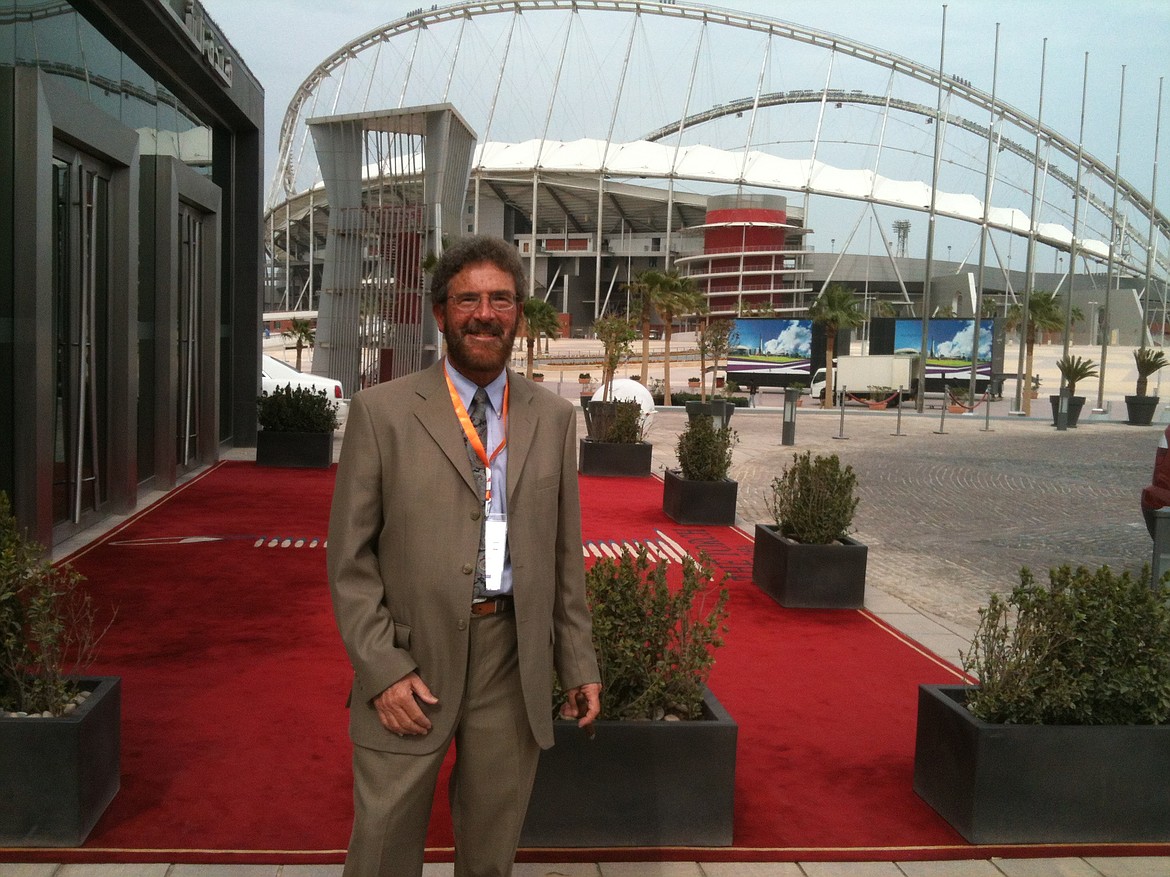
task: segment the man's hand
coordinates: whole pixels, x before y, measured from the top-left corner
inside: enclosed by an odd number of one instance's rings
[[[592,723],[600,716],[600,695],[602,688],[601,683],[589,683],[570,689],[565,692],[565,702],[561,708],[560,713],[563,718],[576,718],[578,727],[585,729],[592,736]]]
[[[419,700],[431,705],[437,704],[438,700],[415,672],[411,672],[382,692],[373,702],[382,724],[387,730],[400,736],[412,735],[426,735],[433,725],[418,705]]]

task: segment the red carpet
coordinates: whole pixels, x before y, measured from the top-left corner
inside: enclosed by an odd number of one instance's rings
[[[190,483],[73,558],[100,602],[117,607],[117,619],[103,643],[97,672],[123,676],[122,789],[82,849],[72,850],[0,850],[0,861],[339,862],[343,858],[352,812],[345,708],[349,669],[330,614],[323,551],[333,471],[260,469],[249,463],[225,463]],[[661,482],[655,479],[581,479],[587,551],[608,554],[626,544],[645,541],[667,554],[705,550],[733,580],[728,642],[717,658],[710,686],[740,725],[733,848],[526,850],[521,860],[871,860],[987,857],[994,855],[1170,854],[1169,846],[975,847],[967,844],[911,790],[917,684],[952,681],[957,672],[862,611],[786,611],[750,584],[751,539],[732,528],[675,526],[661,511]],[[450,860],[451,835],[441,786],[429,841],[431,860]]]

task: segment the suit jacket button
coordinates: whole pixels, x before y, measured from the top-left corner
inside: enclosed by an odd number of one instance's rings
[[[476,521],[480,519],[482,512],[478,509],[477,509],[471,513],[470,518],[471,520]]]
[[[462,572],[465,574],[471,574],[474,570],[474,565],[469,563],[465,563],[462,568]]]
[[[465,630],[467,626],[467,621],[464,619],[459,619],[457,626],[460,631]]]

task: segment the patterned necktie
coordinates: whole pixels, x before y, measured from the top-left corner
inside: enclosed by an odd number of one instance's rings
[[[468,409],[468,415],[479,436],[481,445],[487,450],[487,422],[488,396],[484,388],[478,387]],[[486,589],[484,527],[486,517],[481,522],[481,532],[474,585],[476,597],[486,596]],[[485,470],[483,464],[475,450],[468,441],[467,447],[477,486],[481,497],[485,494],[486,487]]]
[[[480,438],[481,443],[486,451],[487,441],[487,411],[489,403],[488,396],[484,388],[478,387],[475,392],[468,412],[470,419]]]

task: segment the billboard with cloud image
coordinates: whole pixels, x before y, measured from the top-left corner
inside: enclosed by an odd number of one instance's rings
[[[809,319],[761,317],[735,319],[729,342],[727,369],[728,378],[744,386],[786,386],[796,383],[808,385],[813,363],[824,364],[824,336]],[[837,339],[838,349],[847,352],[849,348],[849,336],[847,331]]]
[[[978,347],[975,346],[976,321],[971,319],[944,318],[928,320],[927,329],[926,374],[928,391],[943,383],[954,383],[968,380],[971,372],[973,351],[978,381],[982,382],[1003,371],[1002,330],[992,318],[978,321]],[[870,352],[876,354],[907,353],[920,354],[922,346],[922,322],[912,318],[879,318],[872,321]]]

